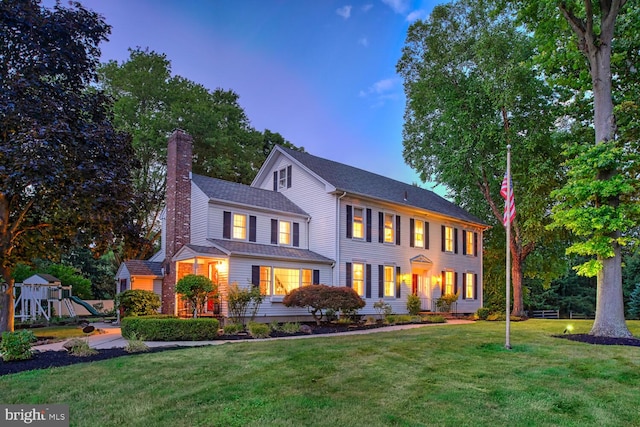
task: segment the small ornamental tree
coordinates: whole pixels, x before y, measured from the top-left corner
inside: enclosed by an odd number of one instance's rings
[[[229,288],[227,299],[230,319],[232,323],[242,324],[243,328],[245,327],[245,323],[250,306],[251,308],[251,320],[253,320],[264,298],[258,286],[252,286],[248,288],[240,288],[237,283],[233,283]]]
[[[217,285],[214,285],[210,279],[204,276],[199,275],[189,274],[179,280],[176,285],[176,292],[181,295],[183,300],[189,301],[190,304],[193,311],[193,317],[197,318],[198,313],[202,313],[204,309],[204,305],[209,295],[217,292]]]
[[[355,311],[365,306],[365,301],[358,295],[356,291],[348,287],[335,287],[321,284],[319,285],[310,285],[295,289],[283,299],[283,304],[288,307],[306,307],[311,314],[318,325],[322,319],[324,310],[344,311]]]
[[[157,310],[162,305],[159,296],[152,291],[140,290],[128,290],[121,293],[116,296],[116,307],[122,310],[123,316],[140,316],[157,314]]]

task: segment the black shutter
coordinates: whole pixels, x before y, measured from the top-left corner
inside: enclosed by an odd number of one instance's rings
[[[454,272],[454,282],[453,293],[456,294],[458,293],[458,272]]]
[[[346,264],[346,286],[350,288],[352,288],[352,263],[348,262]]]
[[[445,294],[446,284],[445,286],[446,273],[447,272],[443,271],[441,273],[441,296],[444,296]]]
[[[277,191],[278,187],[278,173],[279,172],[275,171],[273,173],[273,191]]]
[[[474,256],[478,257],[478,233],[476,232],[474,232]]]
[[[466,277],[467,273],[463,273],[462,276],[462,294],[461,296],[463,300],[466,299],[466,286],[467,282]]]
[[[425,235],[424,239],[425,243],[425,249],[429,249],[429,234],[429,222],[425,221],[424,225]]]
[[[290,164],[287,168],[287,188],[291,188],[292,182],[292,167]]]
[[[232,238],[231,237],[231,212],[225,211],[223,213],[223,238],[228,239]]]
[[[474,299],[478,299],[478,274],[474,274],[474,282],[473,297]]]
[[[396,215],[396,245],[400,245],[401,243],[401,217],[398,215]]]
[[[379,291],[378,295],[380,299],[384,297],[384,265],[379,265],[378,269],[379,271],[379,278],[378,282],[379,286]]]
[[[396,266],[396,298],[400,298],[401,296],[401,268],[398,266]]]
[[[365,275],[366,273],[365,280],[365,297],[367,298],[371,298],[372,278],[372,269],[370,264],[366,264],[366,270]]]
[[[257,221],[256,216],[249,216],[249,241],[252,242],[256,242],[257,240]]]
[[[410,247],[415,247],[415,221],[412,217],[410,220]]]
[[[446,231],[446,227],[444,226],[445,225],[441,226],[441,248],[442,252],[445,252],[446,250],[446,240],[445,235]]]
[[[274,219],[271,219],[271,244],[278,244],[278,220]]]
[[[467,231],[463,230],[462,233],[462,251],[463,255],[467,255],[467,242],[466,237]]]
[[[313,280],[312,284],[316,285],[319,284],[320,284],[320,270],[314,269],[313,272]]]
[[[372,239],[372,210],[370,209],[366,209],[366,241],[371,243]]]
[[[295,247],[299,247],[299,223],[295,222],[293,224],[293,246]]]
[[[457,254],[458,252],[458,229],[456,228],[454,228],[454,253]]]
[[[379,225],[378,229],[379,235],[379,243],[384,243],[384,214],[383,212],[379,212]]]
[[[259,287],[260,283],[260,266],[258,265],[253,265],[252,268],[252,277],[251,282],[254,287]]]
[[[346,205],[346,238],[352,238],[353,222],[352,206],[350,205]]]

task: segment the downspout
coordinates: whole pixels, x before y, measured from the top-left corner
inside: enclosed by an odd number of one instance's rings
[[[348,194],[344,191],[341,196],[337,198],[336,209],[337,228],[336,231],[336,251],[335,249],[336,259],[333,267],[334,269],[334,286],[339,286],[339,272],[340,250],[340,200]],[[336,264],[338,268],[335,269]]]

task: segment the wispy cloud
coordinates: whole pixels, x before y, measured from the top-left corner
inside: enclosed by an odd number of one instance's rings
[[[373,8],[373,4],[366,4],[361,7],[361,10],[366,13],[367,12]]]
[[[362,37],[358,40],[358,44],[364,46],[364,47],[368,47],[369,43],[367,37]]]
[[[411,12],[407,15],[406,20],[408,22],[413,22],[420,19],[426,18],[426,12],[423,10],[417,10]]]
[[[342,7],[337,9],[336,10],[336,14],[337,14],[345,19],[347,19],[350,17],[351,13],[352,6],[350,5],[346,5]]]
[[[391,8],[395,13],[399,14],[403,14],[407,12],[409,8],[409,1],[407,0],[382,0],[382,2]]]
[[[359,96],[365,98],[369,98],[373,101],[372,108],[379,108],[384,106],[387,101],[398,99],[400,95],[397,90],[400,84],[400,78],[389,78],[387,79],[383,79],[376,82],[368,88],[359,92]]]

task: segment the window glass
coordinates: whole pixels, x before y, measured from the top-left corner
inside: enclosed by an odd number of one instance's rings
[[[466,254],[471,255],[475,255],[474,252],[474,233],[469,231],[468,231],[464,234],[466,234]]]
[[[281,221],[279,223],[279,243],[282,244],[287,245],[291,244],[291,222]]]
[[[414,223],[414,246],[417,247],[424,247],[424,222],[420,220],[415,220]]]
[[[260,266],[260,281],[259,285],[260,287],[260,291],[262,295],[269,295],[271,292],[271,267],[265,266]]]
[[[393,222],[394,216],[395,215],[389,214],[385,214],[384,219],[384,242],[387,243],[393,243],[394,241],[394,232],[393,228],[394,220]]]
[[[300,270],[296,269],[274,268],[274,295],[285,295],[292,291],[292,290],[300,287]]]
[[[361,239],[364,238],[364,227],[363,208],[354,208],[353,212],[353,237]]]
[[[391,266],[384,266],[384,297],[391,297],[395,296],[395,267]]]
[[[307,286],[312,284],[312,270],[311,270],[306,269],[302,270],[302,286]]]
[[[444,295],[449,295],[454,294],[454,272],[452,271],[446,271],[445,274],[445,278]]]
[[[474,297],[474,275],[470,273],[469,273],[465,275],[466,279],[465,288],[465,299],[473,299]]]
[[[445,227],[445,251],[449,252],[453,252],[454,248],[454,231],[453,227]]]
[[[239,214],[233,214],[233,239],[246,239],[246,216]]]
[[[352,263],[352,286],[354,290],[359,294],[357,295],[364,296],[364,264],[360,263]]]
[[[287,186],[287,170],[288,169],[284,168],[279,171],[279,178],[278,185],[280,189],[288,187]]]

